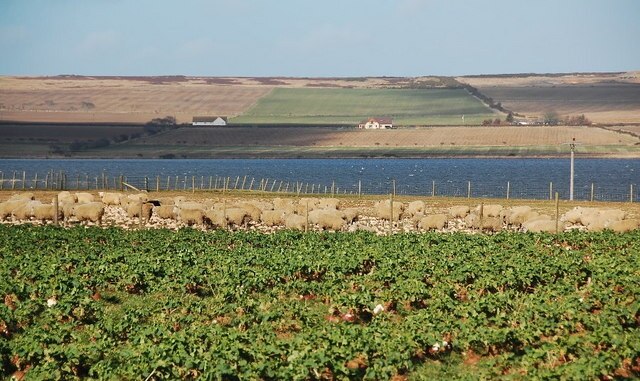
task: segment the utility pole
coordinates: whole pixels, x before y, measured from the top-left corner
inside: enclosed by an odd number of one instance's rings
[[[575,140],[575,136],[570,144],[571,153],[570,164],[570,194],[569,198],[571,202],[574,200],[574,160]]]

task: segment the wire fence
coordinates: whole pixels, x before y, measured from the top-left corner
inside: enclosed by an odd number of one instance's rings
[[[0,190],[28,190],[119,191],[142,190],[151,192],[172,191],[207,191],[218,192],[237,191],[307,195],[406,195],[440,197],[553,200],[557,191],[561,199],[570,199],[570,193],[568,188],[552,182],[541,184],[530,184],[519,182],[496,183],[491,181],[449,180],[445,181],[431,180],[415,181],[404,183],[395,180],[373,181],[354,179],[348,181],[324,183],[314,183],[279,179],[242,176],[186,176],[141,176],[111,175],[104,172],[97,175],[85,174],[70,175],[62,171],[53,171],[31,174],[15,171],[8,175],[0,171]],[[574,200],[599,201],[636,202],[638,198],[638,187],[634,184],[609,184],[603,187],[591,182],[590,184],[577,184],[574,189]]]

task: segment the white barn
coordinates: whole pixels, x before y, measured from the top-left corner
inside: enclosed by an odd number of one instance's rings
[[[393,128],[392,118],[370,118],[363,121],[357,126],[361,129],[388,129]]]
[[[226,126],[228,121],[227,122],[227,117],[221,116],[206,116],[202,117],[193,117],[192,126]]]

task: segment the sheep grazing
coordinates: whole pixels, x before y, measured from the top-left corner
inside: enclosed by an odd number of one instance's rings
[[[377,217],[388,221],[393,217],[393,221],[399,221],[401,215],[404,210],[404,204],[400,202],[393,202],[393,216],[391,214],[390,200],[385,200],[375,203],[374,207]]]
[[[94,196],[90,193],[82,192],[78,192],[80,193],[75,193],[75,196],[78,204],[79,203],[80,204],[93,202],[95,201]]]
[[[482,217],[500,217],[500,214],[503,209],[504,208],[500,205],[490,204],[486,205],[482,206],[483,213]],[[478,205],[474,210],[475,213],[478,214],[480,213],[481,205]]]
[[[34,215],[34,207],[43,204],[39,201],[35,200],[30,200],[14,209],[12,213],[14,219],[19,220],[27,220],[31,219]]]
[[[210,225],[214,227],[222,227],[226,226],[226,219],[222,210],[214,209],[209,209],[204,212],[204,218],[206,222]]]
[[[175,207],[174,205],[161,205],[155,208],[154,209],[154,210],[157,216],[162,219],[174,219],[176,218]]]
[[[46,221],[51,221],[55,220],[55,209],[53,204],[42,204],[34,206],[33,214],[35,219],[40,221],[44,223]],[[59,218],[61,213],[58,210]]]
[[[502,217],[483,217],[481,220],[478,214],[469,214],[464,220],[467,227],[474,229],[480,229],[480,228],[484,231],[498,232],[502,230],[503,226]]]
[[[58,193],[58,201],[60,205],[65,204],[72,204],[76,203],[77,199],[75,195],[67,191],[62,191]]]
[[[528,221],[539,217],[539,213],[533,211],[531,207],[527,206],[518,206],[510,209],[506,215],[505,221],[508,225],[513,226],[520,227],[524,223]]]
[[[357,220],[360,215],[362,214],[360,210],[357,208],[345,208],[342,212],[342,216],[346,223],[350,224]]]
[[[316,207],[318,209],[326,209],[337,210],[339,206],[339,200],[334,198],[322,198],[318,200]]]
[[[226,219],[229,224],[232,224],[237,226],[241,226],[247,223],[249,219],[247,212],[243,208],[235,207],[233,208],[229,208],[224,211]]]
[[[129,202],[126,208],[127,216],[130,218],[141,217],[147,223],[150,219],[153,211],[154,205],[150,203],[144,202],[145,203],[139,202]]]
[[[313,224],[317,225],[323,229],[327,230],[331,230],[338,231],[343,229],[345,225],[345,222],[340,212],[336,210],[326,209],[317,209],[309,212],[309,221]]]
[[[418,224],[419,228],[425,230],[442,230],[445,226],[447,222],[447,216],[444,214],[435,214],[433,215],[429,215],[421,218]]]
[[[285,226],[287,229],[304,231],[305,230],[306,222],[306,218],[302,216],[294,214],[290,215],[288,215],[285,219]]]
[[[608,227],[606,228],[618,233],[622,233],[632,231],[640,228],[640,219],[625,219],[621,220],[615,221],[608,225]]]
[[[199,225],[203,225],[204,219],[204,213],[202,209],[186,209],[180,208],[178,214],[180,220],[187,225],[191,225],[195,224]]]
[[[100,192],[99,195],[100,198],[105,205],[106,206],[117,206],[121,204],[122,195],[118,193],[106,192]]]
[[[417,201],[410,202],[404,212],[405,216],[410,218],[416,216],[425,214],[425,205],[424,201],[419,200]]]
[[[259,221],[261,216],[262,212],[259,208],[252,204],[248,203],[241,203],[238,207],[242,208],[245,212],[248,217],[251,221]]]
[[[9,199],[9,201],[26,201],[35,200],[35,197],[33,193],[29,192],[24,192],[20,193],[16,193],[11,195]]]
[[[270,227],[284,224],[285,211],[281,210],[264,210],[261,215],[260,220],[265,225]]]
[[[540,219],[536,219],[528,221],[523,223],[522,227],[525,232],[532,232],[536,233],[540,232],[555,233],[556,231],[556,221],[550,219],[542,218]],[[558,231],[563,231],[564,227],[561,223],[558,227]]]
[[[72,211],[74,216],[80,221],[90,221],[96,223],[101,223],[102,218],[104,214],[104,204],[101,202],[92,202],[90,203],[80,204],[74,205]]]
[[[467,206],[451,206],[448,211],[450,216],[453,218],[459,218],[463,219],[468,216],[470,212],[470,208]]]
[[[30,201],[25,199],[19,200],[11,199],[0,204],[0,220],[3,220],[13,215],[14,210],[22,207]]]

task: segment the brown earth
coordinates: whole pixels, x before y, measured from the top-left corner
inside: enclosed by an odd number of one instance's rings
[[[507,109],[530,118],[541,118],[546,112],[554,111],[563,116],[575,116],[583,114],[594,123],[640,123],[640,72],[628,72],[626,73],[608,73],[553,75],[488,76],[472,76],[455,78],[460,82],[469,84]]]
[[[55,76],[51,77],[0,77],[0,120],[11,121],[89,123],[145,123],[155,118],[174,116],[179,123],[190,123],[193,116],[209,115],[236,116],[242,113],[275,87],[340,87],[344,88],[425,87],[444,87],[456,84],[454,79],[435,77],[403,78],[390,77],[380,78],[296,78],[274,77],[255,78],[249,77],[189,77],[179,76],[157,77],[115,77]]]
[[[408,128],[388,130],[369,130],[326,128],[251,128],[247,127],[207,128],[184,128],[136,140],[135,144],[148,145],[166,145],[170,144],[187,145],[236,146],[278,146],[365,147],[388,146],[394,147],[465,146],[527,146],[560,145],[570,142],[573,138],[585,145],[621,145],[632,146],[640,142],[640,138],[595,127],[559,126],[514,126],[492,127],[440,127]]]

